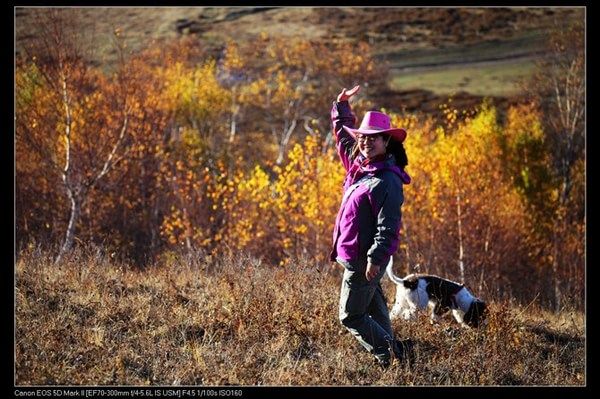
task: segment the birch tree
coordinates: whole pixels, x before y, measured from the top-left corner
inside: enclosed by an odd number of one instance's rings
[[[57,174],[68,203],[68,220],[57,257],[56,263],[72,248],[82,208],[98,181],[104,178],[126,154],[128,129],[132,108],[126,88],[127,83],[124,69],[117,68],[110,81],[89,66],[84,56],[85,48],[82,44],[82,29],[77,24],[76,11],[57,9],[39,10],[37,17],[37,40],[27,48],[28,60],[24,63],[36,70],[39,78],[35,84],[48,96],[48,108],[42,111],[18,109],[16,120],[16,139],[36,152],[50,173]],[[123,66],[124,48],[115,31],[117,49]],[[17,103],[23,105],[24,86],[16,86]],[[36,123],[36,113],[45,112],[44,124]],[[117,108],[119,112],[106,112],[111,108]],[[115,119],[107,115],[118,115]]]
[[[568,239],[583,243],[583,236],[575,237],[581,229],[570,227],[585,224],[585,215],[583,189],[572,195],[574,185],[583,185],[583,173],[577,173],[578,165],[585,162],[585,114],[586,110],[585,51],[585,29],[583,23],[583,9],[579,17],[576,21],[565,24],[557,23],[551,32],[547,44],[547,56],[538,64],[532,79],[527,82],[527,89],[534,101],[538,103],[544,114],[544,138],[548,146],[553,173],[557,181],[554,199],[554,214],[549,216],[555,221],[552,230],[552,248],[550,257],[554,284],[555,305],[558,310],[561,306],[562,300],[561,285],[565,284],[570,285],[571,277],[562,282],[561,276],[567,268],[572,273],[583,267],[583,258],[575,259],[565,252]]]

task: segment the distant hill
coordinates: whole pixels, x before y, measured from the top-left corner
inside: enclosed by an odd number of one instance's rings
[[[337,40],[366,41],[371,44],[378,59],[390,63],[390,91],[382,99],[383,104],[393,108],[399,108],[398,101],[408,110],[418,107],[425,111],[436,109],[440,99],[450,94],[469,102],[478,102],[484,96],[497,97],[499,101],[518,95],[517,79],[528,76],[532,71],[535,60],[543,56],[546,31],[556,22],[563,23],[575,18],[582,18],[582,8],[515,7],[511,8],[485,7],[451,8],[409,7],[129,7],[86,7],[61,9],[79,22],[87,34],[93,34],[98,45],[91,61],[100,64],[113,62],[116,57],[110,38],[115,28],[119,28],[133,51],[148,45],[152,40],[173,38],[182,35],[194,35],[208,48],[220,48],[228,37],[237,41],[254,40],[262,31],[271,35],[296,36],[325,41]],[[15,8],[16,49],[18,54],[26,42],[33,39],[34,8]]]

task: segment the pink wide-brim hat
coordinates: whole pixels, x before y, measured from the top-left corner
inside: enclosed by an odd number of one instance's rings
[[[391,124],[390,117],[382,112],[374,111],[368,111],[363,118],[360,127],[356,129],[350,128],[346,126],[342,127],[355,138],[357,133],[366,135],[375,134],[388,134],[394,139],[402,143],[405,139],[407,134],[406,130],[402,128],[391,128]]]

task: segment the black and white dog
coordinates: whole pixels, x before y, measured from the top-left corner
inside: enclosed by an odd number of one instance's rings
[[[431,323],[436,322],[439,317],[451,310],[454,317],[462,326],[479,327],[485,319],[486,309],[486,303],[472,294],[464,285],[434,275],[420,274],[411,274],[403,278],[395,276],[392,269],[393,257],[391,257],[386,270],[390,279],[397,285],[395,303],[390,313],[390,319],[401,317],[408,321],[415,317],[417,310],[425,310],[428,306],[432,308],[431,315]]]

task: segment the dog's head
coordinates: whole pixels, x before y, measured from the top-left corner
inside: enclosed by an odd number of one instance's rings
[[[464,323],[471,327],[475,328],[479,327],[482,323],[486,316],[487,311],[485,302],[479,299],[475,299],[472,303],[468,310],[465,314],[463,318]]]

